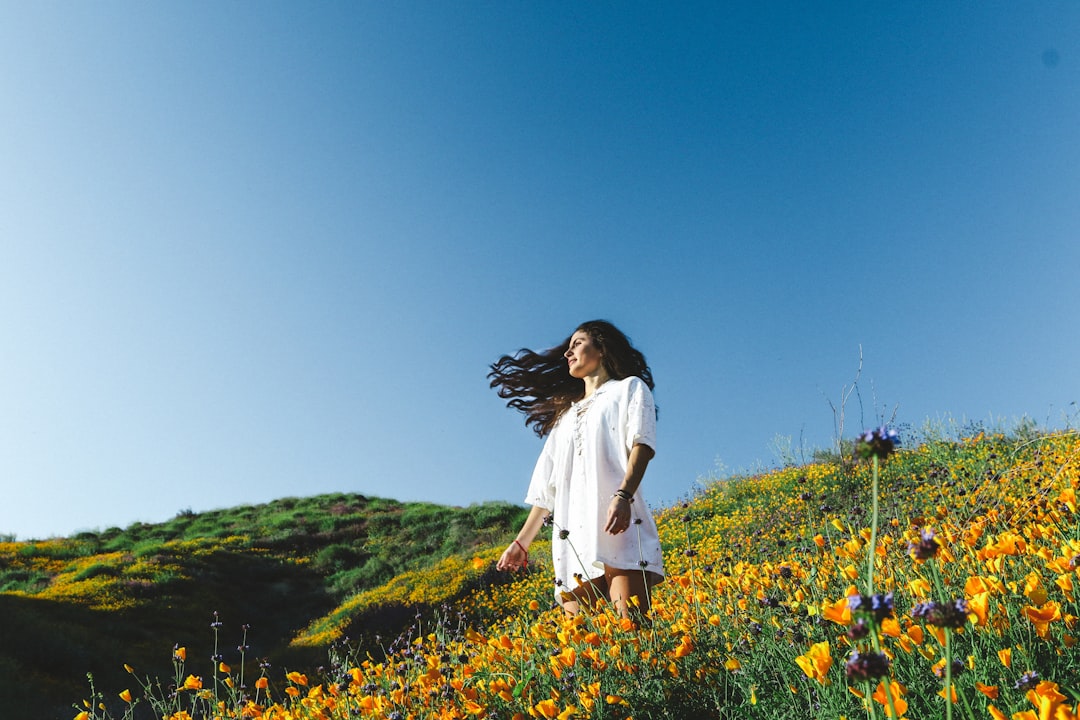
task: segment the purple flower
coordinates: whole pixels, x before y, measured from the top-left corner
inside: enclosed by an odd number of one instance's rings
[[[1015,684],[1015,689],[1022,691],[1031,690],[1037,686],[1040,678],[1038,673],[1034,671],[1026,671]]]
[[[872,457],[876,457],[884,461],[901,443],[898,432],[883,426],[874,430],[866,431],[857,437],[855,451],[856,456],[863,459],[868,459]]]
[[[916,619],[924,620],[927,624],[943,628],[960,629],[967,624],[969,611],[967,601],[963,599],[957,599],[947,603],[930,602],[918,603],[912,608],[911,616]]]
[[[868,597],[864,595],[853,595],[848,598],[849,608],[853,615],[858,614],[872,617],[876,624],[893,615],[893,593],[888,593],[884,595],[878,594]]]
[[[857,651],[853,651],[845,666],[845,671],[849,680],[855,682],[871,681],[886,676],[889,671],[889,659],[881,653],[871,652],[861,653]]]
[[[920,533],[920,539],[918,543],[909,543],[909,551],[914,558],[918,560],[927,560],[935,557],[941,546],[936,540],[932,529],[923,529]]]
[[[848,630],[846,634],[851,641],[858,641],[867,637],[870,633],[870,629],[865,620],[860,617]]]

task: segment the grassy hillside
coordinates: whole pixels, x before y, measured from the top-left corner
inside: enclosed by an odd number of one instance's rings
[[[70,704],[86,693],[86,673],[91,672],[102,686],[128,682],[123,662],[157,673],[171,673],[169,653],[174,644],[190,644],[195,657],[210,659],[212,639],[208,629],[215,611],[227,622],[223,641],[234,647],[241,639],[241,624],[250,624],[251,655],[291,665],[323,662],[326,652],[289,644],[300,630],[353,594],[377,586],[405,572],[421,569],[455,554],[468,554],[502,540],[522,519],[522,508],[498,502],[459,508],[336,494],[195,514],[187,511],[164,524],[142,524],[38,542],[0,543],[0,713],[5,720],[71,718]],[[406,626],[400,621],[387,632]]]
[[[957,440],[934,439],[897,451],[878,463],[843,458],[716,482],[694,499],[659,514],[668,580],[653,591],[651,621],[638,629],[604,611],[568,619],[552,607],[547,541],[535,543],[529,570],[500,583],[491,566],[502,546],[492,538],[423,568],[404,569],[384,584],[354,593],[312,592],[308,599],[268,598],[271,585],[256,581],[243,563],[286,562],[281,553],[221,537],[218,552],[238,554],[236,572],[248,572],[246,583],[225,583],[215,601],[231,602],[222,633],[239,636],[239,622],[252,622],[251,638],[263,633],[260,623],[288,631],[289,643],[274,650],[293,660],[260,668],[261,650],[221,650],[223,666],[209,661],[214,633],[201,606],[185,628],[175,617],[171,635],[147,626],[124,641],[63,657],[73,676],[91,659],[131,663],[132,649],[142,642],[166,659],[177,641],[189,651],[164,673],[142,665],[118,681],[96,684],[110,712],[89,708],[85,717],[121,717],[129,706],[116,694],[132,689],[135,717],[199,715],[258,718],[616,718],[994,718],[1071,720],[1080,716],[1080,663],[1075,586],[1080,580],[1080,528],[1075,497],[1080,483],[1080,436],[1070,432],[1042,436],[1026,431],[1012,436],[979,433]],[[87,626],[102,622],[119,632],[119,610],[70,598],[37,601],[53,614],[38,623],[92,642]],[[150,675],[186,689],[140,689]],[[14,668],[0,677],[26,679],[26,668]],[[399,638],[381,632],[400,623],[406,628]],[[30,596],[0,596],[3,602],[30,603]],[[199,552],[198,541],[175,539],[190,544],[193,563]],[[5,559],[30,551],[5,547]],[[62,651],[59,640],[41,654]]]

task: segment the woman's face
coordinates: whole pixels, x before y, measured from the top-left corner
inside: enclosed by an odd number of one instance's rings
[[[572,377],[580,379],[596,374],[602,370],[602,354],[594,344],[589,334],[579,329],[571,336],[570,343],[565,355],[568,361],[568,367],[569,373]]]

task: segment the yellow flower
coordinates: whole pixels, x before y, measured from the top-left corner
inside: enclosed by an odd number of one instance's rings
[[[906,693],[906,687],[895,681],[889,681],[888,691],[892,698],[892,705],[895,709],[897,718],[903,717],[908,709],[908,705],[901,695]],[[885,708],[887,717],[893,717],[892,711],[889,708],[889,700],[885,688],[885,682],[882,681],[872,695],[872,698],[882,704]]]
[[[308,686],[308,680],[306,675],[294,671],[292,672],[288,672],[286,676],[289,681],[302,686]]]
[[[266,690],[268,687],[268,677],[262,676],[256,680],[255,687],[260,690]]]
[[[982,627],[986,625],[989,607],[989,602],[990,592],[984,591],[975,594],[967,600],[969,615],[975,615],[977,626]]]
[[[89,714],[84,711],[79,713],[79,714],[75,716],[74,720],[89,720]]]
[[[1054,682],[1043,680],[1033,689],[1026,692],[1026,698],[1039,709],[1039,718],[1054,718],[1058,707],[1068,698],[1059,692],[1058,685]]]
[[[830,643],[826,641],[812,645],[806,654],[797,657],[796,661],[807,677],[824,684],[828,671],[832,668],[833,661],[830,650]]]
[[[822,616],[826,619],[842,625],[848,625],[851,621],[851,613],[848,599],[846,597],[831,605],[827,605],[822,608]]]
[[[555,702],[550,699],[546,699],[537,703],[532,709],[540,716],[551,720],[557,717],[558,713],[558,708]]]
[[[120,693],[119,692],[119,697],[127,703],[131,703],[133,699],[131,693],[129,689],[126,689]]]
[[[694,647],[693,643],[689,635],[683,635],[680,645],[675,648],[674,653],[674,657],[679,658],[685,657],[693,651]]]
[[[735,671],[741,669],[741,665],[740,661],[736,658],[729,658],[725,663],[725,668],[729,671]]]
[[[1040,607],[1024,606],[1023,611],[1024,615],[1034,624],[1036,631],[1040,638],[1046,638],[1049,632],[1048,626],[1052,621],[1061,619],[1061,614],[1059,605],[1053,601],[1049,601]]]
[[[182,662],[186,661],[186,647],[179,647],[174,650],[173,656],[175,660]]]
[[[975,682],[975,688],[980,692],[990,699],[997,699],[999,695],[999,687],[986,685],[980,682]]]
[[[1012,660],[1012,648],[1004,648],[997,651],[998,657],[1003,666],[1007,668],[1011,668]]]
[[[1024,593],[1032,603],[1034,605],[1042,605],[1047,602],[1048,595],[1041,582],[1041,577],[1036,573],[1032,571],[1025,579]]]
[[[932,589],[930,583],[925,578],[918,577],[908,582],[908,587],[912,594],[917,597],[928,597]]]
[[[193,675],[188,675],[184,682],[182,690],[197,690],[202,689],[203,686],[201,678]]]

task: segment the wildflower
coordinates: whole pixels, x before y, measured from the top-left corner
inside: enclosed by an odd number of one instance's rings
[[[854,641],[859,641],[869,636],[870,632],[870,628],[864,618],[859,618],[849,629],[846,634],[848,638]]]
[[[1014,686],[1016,690],[1022,690],[1024,691],[1034,689],[1039,682],[1039,674],[1035,671],[1027,671],[1023,673]]]
[[[935,557],[940,548],[940,544],[935,540],[933,529],[923,529],[920,533],[920,539],[918,543],[909,544],[909,552],[913,558],[919,561],[924,561]]]
[[[130,704],[133,700],[132,694],[129,689],[126,689],[120,693],[119,692],[119,697],[126,702]]]
[[[918,603],[912,608],[911,617],[918,619],[924,619],[928,624],[938,627],[957,629],[964,627],[967,623],[969,611],[967,601],[963,599],[958,599],[948,603],[928,602]]]
[[[878,594],[869,597],[862,595],[852,595],[848,597],[849,608],[853,614],[864,614],[870,616],[878,623],[893,615],[893,593],[888,593],[884,595]]]
[[[187,690],[197,690],[202,689],[203,685],[201,677],[197,677],[193,675],[188,675],[184,682],[182,689]]]
[[[958,658],[954,658],[951,663],[951,674],[954,678],[962,673],[966,668],[964,662]],[[944,677],[945,673],[945,658],[943,658],[932,666],[932,670],[935,675],[940,678]]]
[[[1036,632],[1038,636],[1045,639],[1048,634],[1048,627],[1051,622],[1062,619],[1059,605],[1055,601],[1050,601],[1039,607],[1027,606],[1023,608],[1023,613],[1035,626]]]
[[[1044,680],[1038,683],[1026,693],[1026,698],[1040,709],[1039,717],[1055,717],[1057,708],[1069,698],[1059,692],[1059,687],[1056,683]]]
[[[803,655],[797,657],[796,662],[808,678],[825,684],[828,671],[832,668],[833,660],[831,656],[829,641],[816,643]]]
[[[860,652],[856,650],[851,655],[845,666],[845,671],[849,681],[860,682],[881,678],[887,675],[889,671],[889,660],[884,654],[873,652]]]
[[[822,616],[826,619],[838,624],[847,625],[851,620],[851,610],[848,597],[831,604],[825,604],[822,609]]]
[[[875,430],[867,431],[857,437],[855,450],[856,456],[862,459],[867,459],[874,457],[884,460],[901,444],[898,432],[883,426]]]
[[[889,707],[890,697],[891,695],[892,706],[895,710],[897,717],[903,717],[907,711],[908,707],[908,703],[903,699],[902,695],[906,692],[906,688],[898,682],[893,681],[888,683],[888,695],[886,695],[886,683],[882,681],[878,685],[871,697],[882,705],[886,707],[886,713],[887,717],[893,717],[892,711]]]

